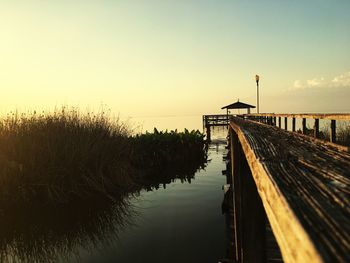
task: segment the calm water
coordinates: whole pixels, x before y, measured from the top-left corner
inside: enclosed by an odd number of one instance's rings
[[[225,151],[225,145],[221,144],[211,145],[209,149],[209,156],[211,160],[206,169],[198,172],[191,183],[177,181],[152,192],[144,192],[132,202],[137,212],[136,218],[131,226],[123,231],[115,242],[101,249],[92,251],[81,251],[81,261],[86,262],[192,262],[217,262],[219,258],[224,257],[226,252],[225,219],[221,212],[221,204],[223,197],[222,186],[225,182],[225,177],[221,175],[221,170],[225,169],[225,164],[222,159]]]
[[[143,132],[148,131],[153,131],[154,127],[157,127],[158,130],[173,130],[177,129],[181,132],[185,127],[189,130],[197,129],[202,130],[202,115],[195,115],[191,116],[175,116],[153,117],[135,117],[128,119],[132,127],[135,127],[137,131]]]
[[[221,211],[221,204],[224,197],[222,186],[227,180],[220,172],[226,168],[222,157],[226,154],[225,144],[226,129],[221,128],[212,134],[215,142],[210,145],[208,152],[209,161],[205,169],[198,171],[190,181],[182,181],[178,179],[169,184],[160,186],[157,190],[149,191],[141,191],[138,196],[131,197],[127,202],[114,205],[87,203],[83,205],[73,206],[69,209],[65,208],[61,210],[56,208],[51,211],[37,211],[18,209],[11,215],[0,213],[0,262],[139,262],[215,262],[226,256],[226,231],[225,218]]]

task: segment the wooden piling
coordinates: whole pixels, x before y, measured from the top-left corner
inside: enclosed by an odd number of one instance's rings
[[[307,133],[306,122],[306,118],[303,118],[302,121],[302,133],[305,134]]]
[[[315,119],[314,126],[314,136],[315,138],[319,138],[319,119]]]
[[[337,142],[336,141],[336,120],[331,120],[331,126],[330,141],[333,143]]]
[[[296,130],[296,119],[294,116],[292,119],[292,131],[295,132]]]
[[[231,148],[231,165],[233,180],[232,178],[233,184],[232,186],[233,190],[233,200],[234,216],[235,246],[235,259],[237,262],[241,262],[241,258],[242,254],[241,255],[242,245],[242,230],[241,223],[242,225],[241,216],[242,207],[241,202],[241,184],[240,179],[241,179],[239,175],[241,171],[241,163],[240,158],[242,157],[241,148],[238,138],[237,134],[230,128]]]
[[[288,126],[287,128],[288,124],[288,120],[287,117],[284,118],[285,130],[289,129],[288,128]]]
[[[206,138],[207,142],[211,142],[211,132],[210,125],[207,125],[206,128]]]

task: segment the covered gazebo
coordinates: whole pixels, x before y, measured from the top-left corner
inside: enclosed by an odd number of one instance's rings
[[[228,116],[228,111],[231,109],[247,109],[247,114],[250,114],[250,109],[252,108],[256,108],[255,106],[244,103],[239,101],[239,98],[238,101],[229,105],[223,107],[220,109],[226,109],[227,113],[227,118]]]

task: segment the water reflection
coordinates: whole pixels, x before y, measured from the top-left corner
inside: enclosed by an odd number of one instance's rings
[[[162,171],[156,171],[146,174],[141,183],[129,196],[120,197],[116,200],[91,200],[53,207],[26,205],[3,208],[0,212],[0,262],[55,262],[79,261],[79,248],[89,251],[98,250],[100,246],[108,246],[108,242],[114,243],[123,229],[131,226],[138,215],[135,208],[131,204],[134,197],[139,195],[141,191],[157,189],[161,186],[165,187],[176,179],[190,183],[197,171],[206,167],[206,155],[194,162],[168,167]]]
[[[136,216],[133,208],[129,203],[128,199],[121,199],[117,201],[103,200],[91,200],[85,203],[70,204],[69,206],[50,208],[37,207],[29,206],[3,210],[0,219],[0,262],[57,262],[57,258],[63,258],[79,257],[73,254],[77,246],[82,246],[86,248],[95,247],[103,241],[106,242],[106,237],[116,238],[118,234],[123,228],[131,223],[131,219]]]
[[[150,191],[157,189],[161,186],[166,189],[166,185],[172,183],[176,180],[180,180],[182,183],[186,182],[191,183],[197,171],[204,169],[207,165],[208,162],[207,157],[207,150],[206,148],[204,152],[203,150],[203,155],[198,158],[190,160],[192,162],[180,163],[176,163],[173,165],[162,170],[155,170],[147,172],[142,175],[142,179],[140,182],[140,187],[139,191],[145,190]]]

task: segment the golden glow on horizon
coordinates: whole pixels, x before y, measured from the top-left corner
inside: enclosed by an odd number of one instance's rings
[[[50,1],[43,3],[35,1],[24,2],[12,1],[2,5],[0,12],[0,30],[1,34],[0,49],[0,84],[2,91],[0,102],[2,112],[18,108],[50,108],[65,104],[82,107],[97,108],[106,103],[114,112],[132,116],[165,115],[182,115],[220,112],[220,107],[239,99],[251,104],[255,102],[255,86],[250,77],[254,71],[264,75],[264,89],[261,95],[261,109],[267,111],[289,111],[295,107],[286,104],[285,109],[275,101],[274,96],[286,96],[285,91],[298,79],[308,79],[319,75],[331,78],[349,70],[350,62],[333,63],[329,70],[329,63],[343,61],[342,46],[349,43],[349,38],[336,40],[340,47],[337,54],[326,54],[327,50],[321,50],[305,41],[303,46],[290,41],[290,35],[284,39],[276,33],[283,32],[284,19],[280,28],[267,16],[260,15],[262,25],[272,23],[271,32],[252,27],[255,15],[246,13],[243,3],[218,6],[189,4],[152,2],[149,6],[141,2],[136,5],[127,1],[95,3],[75,3]],[[290,29],[289,34],[306,38],[308,32],[314,32],[312,25],[305,23],[310,29]],[[326,43],[318,42],[326,48],[333,39],[327,39]],[[307,63],[311,65],[301,68]]]

